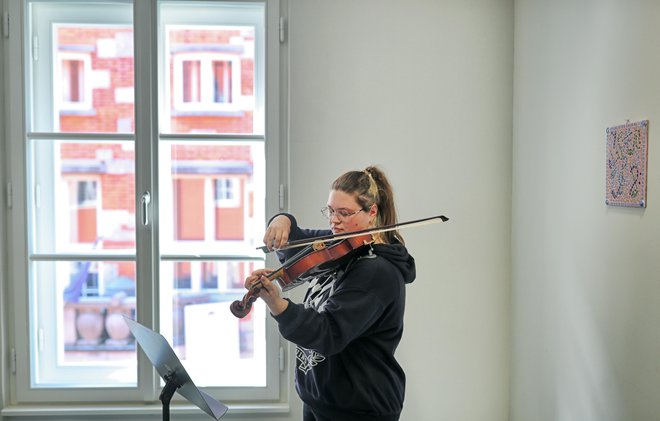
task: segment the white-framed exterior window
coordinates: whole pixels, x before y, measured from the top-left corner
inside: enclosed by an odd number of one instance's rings
[[[236,177],[219,177],[214,180],[214,188],[215,206],[223,208],[234,208],[239,206],[241,202],[241,198],[240,179]]]
[[[56,107],[61,111],[87,111],[93,108],[92,96],[93,92],[91,80],[92,71],[91,58],[89,53],[82,53],[62,51],[57,51],[57,64],[54,69],[53,76],[54,92],[59,93],[56,97]]]
[[[87,1],[9,0],[5,2],[12,24],[3,63],[9,79],[18,81],[9,85],[7,115],[9,139],[6,156],[0,157],[9,169],[14,200],[9,222],[10,243],[17,245],[9,251],[12,296],[5,325],[13,323],[5,355],[17,355],[15,375],[2,370],[4,391],[14,405],[65,403],[152,402],[158,399],[162,384],[146,357],[130,347],[81,341],[77,323],[84,319],[98,324],[98,312],[91,310],[100,300],[109,317],[119,307],[170,339],[174,338],[172,318],[176,293],[172,287],[174,261],[188,262],[198,269],[196,291],[215,295],[215,301],[180,308],[193,322],[183,361],[196,384],[220,399],[238,402],[276,402],[287,398],[280,392],[279,337],[273,324],[268,324],[264,305],[257,305],[246,323],[231,316],[227,306],[245,292],[236,278],[265,264],[265,257],[254,250],[267,215],[277,212],[276,194],[280,173],[277,83],[279,79],[278,2],[164,1],[91,0]],[[254,112],[247,131],[198,136],[195,129],[167,135],[169,115],[154,108],[164,103],[169,64],[150,42],[164,48],[163,28],[170,24],[204,28],[220,23],[229,28],[244,25],[254,30],[255,82]],[[171,187],[176,158],[168,157],[170,144],[187,145],[197,143],[249,147],[250,173],[256,211],[250,215],[249,237],[236,244],[222,243],[222,247],[193,249],[170,238],[173,209]],[[60,125],[61,87],[53,76],[60,64],[53,29],[56,25],[91,28],[134,28],[136,66],[124,71],[135,72],[135,107],[127,109],[135,114],[135,132],[119,132],[83,123]],[[75,244],[70,239],[71,205],[101,209],[102,247],[95,243]],[[81,182],[70,183],[64,167],[76,159]],[[208,326],[221,327],[216,343],[206,343]],[[147,191],[159,207],[141,207],[141,199]],[[72,419],[90,419],[95,406]],[[76,274],[83,281],[80,293],[76,291]],[[92,172],[100,181],[83,180]],[[208,182],[209,202],[213,203],[212,188]],[[202,261],[213,263],[205,273]],[[106,177],[114,183],[106,192]],[[239,343],[253,335],[250,345]],[[78,357],[91,348],[94,354]],[[129,293],[108,295],[109,290]]]
[[[238,111],[242,109],[241,76],[240,57],[231,55],[207,53],[203,54],[179,53],[173,57],[173,98],[175,111],[195,111],[199,112],[220,111]]]
[[[97,207],[98,201],[97,199],[98,195],[98,182],[95,180],[77,180],[76,183],[76,205],[79,207]]]
[[[209,119],[204,126],[192,128],[187,125],[186,116],[202,115],[213,116],[217,118],[236,119],[242,116],[251,120],[249,124],[252,133],[264,133],[264,98],[261,93],[265,87],[257,77],[261,71],[259,60],[254,59],[261,54],[259,42],[254,36],[260,32],[259,22],[252,18],[244,18],[230,11],[219,19],[208,19],[204,25],[199,25],[197,30],[201,37],[187,38],[187,30],[182,18],[175,16],[161,20],[162,31],[165,35],[163,58],[168,63],[162,67],[166,73],[164,79],[172,81],[163,87],[165,101],[161,102],[161,114],[163,118],[163,130],[167,133],[218,133],[215,120]],[[244,133],[247,126],[235,120],[231,132]],[[188,11],[180,13],[186,16]]]
[[[92,177],[70,176],[66,175],[62,177],[62,182],[66,183],[66,187],[62,193],[64,197],[68,197],[68,209],[69,217],[60,219],[61,224],[60,229],[64,228],[68,226],[68,245],[73,249],[83,247],[90,243],[96,245],[100,240],[98,223],[103,220],[102,215],[102,198],[100,192],[100,181],[98,177]],[[63,206],[66,202],[62,201]]]

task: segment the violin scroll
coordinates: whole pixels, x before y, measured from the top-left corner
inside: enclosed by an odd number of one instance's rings
[[[244,318],[251,311],[252,305],[258,297],[258,293],[262,287],[260,286],[255,286],[246,293],[242,300],[237,300],[233,302],[230,306],[230,310],[233,315],[238,318]]]
[[[238,318],[244,318],[250,312],[251,308],[251,304],[247,305],[246,305],[240,300],[235,300],[230,306],[230,310],[233,315]]]

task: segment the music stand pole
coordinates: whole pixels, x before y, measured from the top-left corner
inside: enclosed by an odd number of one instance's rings
[[[169,421],[170,419],[169,408],[170,402],[173,396],[176,391],[181,385],[177,380],[176,374],[174,371],[164,376],[166,383],[160,394],[159,399],[162,404],[162,421]]]

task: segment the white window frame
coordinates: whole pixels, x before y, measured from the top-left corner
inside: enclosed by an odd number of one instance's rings
[[[36,119],[31,124],[27,113],[55,118],[57,102],[54,98],[46,99],[38,113],[27,92],[34,89],[32,75],[27,72],[28,62],[37,56],[41,60],[53,60],[54,51],[48,51],[48,37],[41,33],[40,47],[34,34],[23,36],[30,17],[29,3],[22,0],[5,0],[4,4],[13,24],[8,29],[9,35],[2,61],[7,106],[2,110],[7,126],[6,154],[1,158],[7,166],[12,205],[8,220],[5,244],[8,259],[7,280],[12,282],[11,288],[4,284],[2,289],[12,294],[7,312],[11,316],[1,322],[3,333],[12,332],[7,341],[2,341],[4,356],[12,355],[13,370],[2,370],[1,394],[11,397],[1,411],[0,416],[13,416],[31,413],[28,405],[66,403],[70,409],[56,412],[72,419],[89,419],[90,414],[111,414],[114,409],[107,407],[109,402],[133,402],[140,403],[156,401],[161,390],[159,379],[143,354],[139,354],[138,387],[98,388],[33,388],[30,382],[32,366],[27,356],[38,333],[30,331],[29,299],[29,267],[32,263],[28,254],[29,237],[38,234],[29,232],[28,204],[35,199],[35,191],[28,188],[26,169],[30,139],[49,138],[57,139],[67,137],[39,129],[44,125]],[[281,118],[278,114],[281,107],[278,87],[280,83],[279,0],[267,0],[266,5],[266,44],[261,52],[265,60],[264,68],[254,71],[267,71],[265,85],[256,87],[267,100],[258,106],[255,115],[264,115],[267,109],[273,110],[268,119],[256,117],[255,121],[264,121],[265,126],[255,125],[255,134],[250,138],[268,138],[264,152],[269,159],[263,174],[267,192],[278,191],[285,166],[280,154]],[[156,61],[157,52],[147,50],[156,43],[156,18],[153,14],[160,1],[134,1],[136,49],[147,48],[145,55],[136,54],[136,136],[120,134],[107,138],[121,140],[141,137],[158,138],[152,116],[143,111],[159,103],[156,96],[163,93],[163,88],[154,89],[152,63]],[[207,390],[226,401],[246,402],[240,412],[249,411],[249,407],[260,407],[259,412],[270,411],[281,412],[287,410],[287,393],[280,389],[289,376],[280,377],[278,348],[288,347],[277,332],[273,322],[267,323],[268,360],[268,375],[272,382],[268,388],[211,389]],[[138,291],[143,323],[157,327],[157,303],[149,302],[154,290],[143,282]],[[138,278],[152,278],[158,275],[153,257],[138,261]],[[144,174],[136,179],[136,204],[144,191],[155,189],[153,174]],[[142,247],[151,250],[154,234],[149,227],[137,233],[138,256]],[[136,155],[148,160],[153,151],[149,142],[136,142]],[[266,203],[265,214],[272,214],[283,209],[277,203],[277,194],[266,195],[272,199]],[[135,412],[144,414],[160,414],[160,406]],[[63,12],[62,22],[73,22],[72,14]],[[82,412],[75,406],[77,402],[87,408]],[[126,414],[125,408],[119,408],[117,414]],[[99,406],[89,406],[89,402],[99,402]],[[102,21],[107,17],[99,15],[94,17]],[[143,165],[136,156],[136,167]],[[183,400],[175,396],[174,404]],[[156,115],[163,110],[152,110]],[[53,124],[53,130],[58,130],[57,124]],[[151,218],[158,218],[154,211]],[[37,102],[43,99],[35,96]]]

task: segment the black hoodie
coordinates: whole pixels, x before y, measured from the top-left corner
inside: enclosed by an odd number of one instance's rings
[[[333,273],[311,280],[303,304],[290,303],[284,312],[274,317],[284,338],[296,344],[296,389],[302,400],[320,413],[330,418],[345,421],[373,418],[397,420],[402,409],[405,387],[405,374],[393,355],[402,337],[405,302],[405,285],[415,279],[415,261],[402,244],[374,244]],[[290,241],[329,234],[329,230],[307,230],[299,228],[294,217],[287,214],[292,223]],[[279,253],[280,260],[286,260],[292,253]]]

